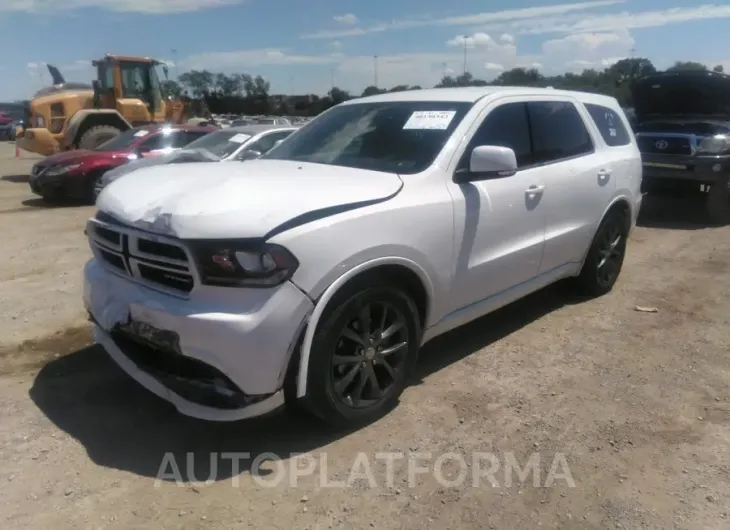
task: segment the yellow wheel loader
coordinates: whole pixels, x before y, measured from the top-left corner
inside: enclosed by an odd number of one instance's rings
[[[174,100],[164,94],[158,73],[160,66],[166,78],[168,73],[163,63],[152,58],[115,55],[108,55],[92,63],[97,70],[97,77],[91,85],[66,81],[57,68],[51,65],[47,66],[54,84],[37,92],[31,102],[24,130],[16,141],[19,148],[46,156],[59,151],[78,149],[93,149],[120,133],[133,127],[153,123],[185,123],[191,106],[186,98]]]

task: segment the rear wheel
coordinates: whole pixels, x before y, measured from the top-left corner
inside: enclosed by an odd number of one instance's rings
[[[580,274],[576,279],[578,290],[583,294],[594,297],[601,296],[611,291],[619,276],[624,259],[629,228],[625,213],[618,211],[613,211],[606,216],[599,226],[587,256]]]
[[[90,128],[83,134],[78,143],[78,147],[81,149],[93,149],[110,140],[122,132],[121,129],[114,126],[106,125],[98,125]]]
[[[347,425],[372,421],[388,411],[396,404],[405,387],[418,353],[421,332],[417,309],[411,298],[398,287],[387,285],[361,287],[353,286],[337,296],[337,300],[323,317],[314,337],[309,365],[306,404],[309,410],[326,422],[336,425]]]

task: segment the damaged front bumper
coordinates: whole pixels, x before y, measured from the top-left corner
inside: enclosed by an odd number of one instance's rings
[[[208,288],[197,290],[193,297],[182,299],[150,289],[119,276],[93,259],[84,268],[84,303],[94,323],[94,337],[120,367],[144,387],[171,403],[183,414],[211,421],[234,421],[268,413],[285,403],[282,388],[288,365],[313,306],[312,301],[290,282],[271,289]]]

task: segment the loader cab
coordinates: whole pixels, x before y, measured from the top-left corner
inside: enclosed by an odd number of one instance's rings
[[[159,75],[157,71],[161,64],[156,61],[145,58],[127,58],[108,56],[102,60],[96,61],[97,73],[97,83],[95,83],[95,96],[99,105],[104,108],[115,108],[129,121],[134,125],[152,122],[161,122],[165,120],[165,107]]]

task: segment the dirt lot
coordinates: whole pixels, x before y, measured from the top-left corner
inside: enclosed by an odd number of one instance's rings
[[[44,208],[31,194],[24,178],[33,160],[14,160],[12,147],[0,146],[0,219],[4,251],[0,257],[0,481],[4,494],[0,506],[0,525],[3,529],[168,528],[536,528],[728,528],[730,524],[730,355],[730,228],[708,228],[691,201],[650,202],[632,239],[623,275],[613,294],[590,302],[574,300],[562,288],[551,288],[432,343],[423,354],[416,380],[394,412],[375,424],[352,433],[335,432],[303,419],[285,415],[237,424],[208,424],[182,417],[132,382],[90,343],[80,299],[80,267],[89,255],[82,231],[89,207]],[[438,456],[449,451],[465,458],[467,481],[449,487],[434,470]],[[244,460],[238,473],[223,452],[281,455],[289,474],[281,475],[272,461],[259,468]],[[513,458],[522,467],[533,454],[540,458],[539,485],[502,470]],[[317,469],[292,483],[290,463],[306,464],[306,459],[287,459],[291,453],[310,452]],[[166,454],[177,467],[184,482],[155,481]],[[575,486],[563,475],[546,488],[546,475],[562,453]],[[500,466],[491,484],[478,473],[490,466],[474,461],[474,455],[490,453]],[[404,452],[407,458],[395,461],[392,481],[375,453]],[[331,487],[334,480],[347,481],[354,464],[360,472],[372,471],[372,480],[349,480],[344,487]],[[409,478],[414,453],[426,453],[419,462],[433,471]],[[443,467],[445,479],[459,474],[455,459]],[[657,307],[657,313],[636,312],[635,306]],[[283,479],[278,487],[267,487],[272,479]],[[214,476],[210,485],[192,483]]]

